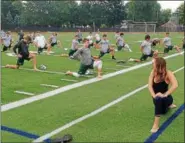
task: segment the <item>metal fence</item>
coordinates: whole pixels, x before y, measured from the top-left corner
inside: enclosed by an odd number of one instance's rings
[[[8,30],[12,31],[17,32],[21,30],[29,32],[34,31],[39,31],[44,32],[48,31],[57,32],[75,32],[79,29],[83,32],[93,32],[99,30],[101,32],[113,32],[117,31],[124,32],[146,32],[144,27],[138,27],[132,28],[128,27],[127,29],[122,29],[118,27],[104,28],[97,28],[99,27],[92,28],[71,28],[53,27],[35,26],[24,26],[20,27],[12,26],[5,27],[1,26],[2,30],[6,31]],[[185,26],[177,26],[176,28],[164,27],[157,27],[155,28],[155,32],[184,32],[185,30]],[[148,27],[147,30],[147,32],[154,32],[154,28],[152,27],[153,28]]]

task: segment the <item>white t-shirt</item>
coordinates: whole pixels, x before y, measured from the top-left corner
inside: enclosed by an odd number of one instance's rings
[[[150,55],[152,50],[151,46],[151,42],[149,41],[144,40],[141,45],[142,48],[143,46],[143,54],[148,55]]]
[[[51,38],[51,43],[57,43],[57,37],[52,35]]]
[[[78,48],[78,46],[79,42],[75,39],[73,39],[72,42],[71,49],[73,50],[77,50]]]
[[[100,41],[100,39],[101,39],[99,34],[95,34],[96,41]]]
[[[93,42],[93,37],[94,36],[90,35],[86,37],[88,38],[86,39],[89,39],[89,43],[92,44]]]
[[[38,47],[43,48],[44,48],[46,44],[46,40],[44,36],[43,35],[35,37],[34,42],[37,43]]]
[[[165,46],[171,46],[172,45],[171,38],[169,37],[165,37],[163,40]]]
[[[123,37],[119,36],[118,38],[117,36],[117,42],[118,40],[117,45],[120,46],[124,46],[124,41]]]
[[[9,36],[7,35],[4,37],[2,37],[3,42],[4,46],[9,47],[11,43],[12,38],[10,34]]]

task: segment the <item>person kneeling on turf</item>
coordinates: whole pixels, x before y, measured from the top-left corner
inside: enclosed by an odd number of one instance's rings
[[[91,52],[89,48],[88,49],[89,45],[89,40],[85,39],[84,40],[84,47],[80,49],[76,50],[78,51],[74,53],[72,57],[75,59],[79,57],[80,55],[81,57],[81,63],[80,68],[78,72],[79,73],[69,71],[65,74],[70,75],[72,75],[76,77],[80,77],[80,75],[85,75],[88,69],[92,69],[97,68],[98,70],[98,77],[101,78],[102,65],[102,61],[99,59],[93,59],[92,55],[91,57]]]
[[[28,60],[29,61],[31,59],[33,59],[33,66],[34,70],[37,70],[36,65],[36,58],[35,54],[29,53],[29,52],[28,48],[31,41],[31,37],[29,36],[24,36],[24,39],[20,41],[14,46],[13,50],[15,54],[16,54],[18,58],[17,60],[17,64],[15,65],[8,65],[8,64],[4,67],[8,68],[17,69],[22,65],[24,64],[24,60]],[[18,54],[16,50],[16,49],[18,49]]]
[[[109,43],[109,40],[107,40],[107,35],[105,34],[104,33],[103,38],[100,42],[99,45],[100,43],[100,53],[99,58],[103,57],[105,54],[110,53],[111,53],[112,57],[112,59],[116,60],[114,56],[114,48],[111,47]]]
[[[141,47],[142,55],[140,59],[134,59],[130,58],[129,61],[139,62],[147,60],[148,57],[151,57],[156,58],[157,57],[159,52],[157,50],[155,51],[152,50],[151,46],[152,44],[150,40],[150,35],[146,35],[145,38],[145,39],[142,43],[140,49]]]

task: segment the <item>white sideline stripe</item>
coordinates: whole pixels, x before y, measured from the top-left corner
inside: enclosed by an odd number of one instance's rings
[[[35,94],[27,92],[21,91],[14,91],[15,93],[27,95],[34,96]]]
[[[45,84],[41,84],[39,85],[49,87],[58,88],[60,86],[52,85]]]
[[[64,79],[60,79],[63,81],[68,81],[75,82],[79,82],[76,80]]]
[[[111,73],[104,75],[101,79],[97,78],[94,78],[77,83],[76,83],[59,88],[55,90],[44,93],[33,97],[22,99],[21,100],[9,103],[2,106],[1,107],[1,112],[7,111],[24,105],[43,99],[57,95],[66,91],[80,87],[86,85],[97,82],[103,80],[108,79],[108,78],[116,76],[120,74],[126,73],[133,70],[138,69],[142,67],[148,66],[148,65],[152,64],[152,61],[149,62],[141,64],[125,69]],[[165,59],[171,58],[179,55],[181,54],[178,53],[165,57]]]
[[[143,86],[139,88],[138,88],[131,92],[122,96],[111,102],[97,109],[92,112],[81,117],[68,123],[63,126],[62,126],[55,130],[50,133],[48,133],[40,137],[33,141],[33,142],[37,143],[35,142],[40,142],[44,141],[44,140],[49,138],[53,136],[54,135],[55,135],[68,128],[91,117],[96,115],[101,112],[114,105],[129,97],[142,90],[146,88],[147,86],[148,88],[148,84],[147,84]],[[181,68],[173,72],[175,73],[185,68],[183,67],[181,67]]]

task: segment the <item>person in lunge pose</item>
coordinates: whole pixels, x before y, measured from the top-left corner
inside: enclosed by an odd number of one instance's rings
[[[77,60],[80,55],[81,57],[81,62],[80,67],[78,73],[76,72],[67,71],[66,74],[68,75],[72,75],[76,77],[80,77],[81,75],[85,75],[88,69],[92,69],[97,68],[98,72],[98,77],[101,78],[102,66],[103,63],[102,62],[100,59],[93,58],[91,55],[91,52],[89,48],[89,41],[88,39],[84,39],[83,41],[84,45],[84,47],[79,49],[75,52],[71,58],[76,59],[77,57]]]
[[[33,66],[34,70],[37,70],[36,63],[36,55],[32,53],[29,53],[29,45],[32,39],[30,38],[32,37],[25,35],[27,36],[23,36],[25,37],[15,45],[13,49],[14,53],[16,54],[18,58],[17,60],[17,64],[15,65],[10,65],[8,64],[5,66],[6,68],[19,69],[20,66],[24,64],[24,60],[30,61],[28,60],[32,59],[33,61]],[[18,51],[15,50],[19,49],[18,50]]]
[[[174,75],[171,71],[167,70],[166,63],[166,62],[163,58],[159,57],[153,60],[153,69],[149,77],[148,86],[149,90],[153,100],[155,110],[154,108],[155,115],[154,120],[154,122],[151,131],[153,133],[157,132],[159,128],[159,126],[160,116],[167,113],[167,111],[171,108],[175,108],[176,106],[177,105],[173,104],[173,100],[172,93],[177,89],[178,85],[178,83]],[[168,86],[171,85],[171,86],[169,89]]]
[[[139,62],[147,60],[148,57],[153,57],[153,58],[157,57],[159,52],[157,50],[155,51],[152,50],[151,45],[152,44],[150,40],[150,35],[146,35],[145,38],[145,39],[142,43],[140,47],[141,49],[142,55],[140,59],[135,59],[131,58],[127,61]]]
[[[105,33],[103,36],[103,38],[100,42],[99,44],[100,46],[100,54],[98,58],[100,58],[104,56],[105,54],[110,53],[111,53],[112,59],[116,60],[115,59],[114,55],[115,51],[114,53],[114,48],[111,47],[109,43],[109,39],[108,41],[107,36]]]
[[[165,35],[165,38],[163,39],[164,49],[164,55],[165,55],[171,50],[172,50],[174,47],[179,54],[181,51],[179,47],[175,45],[172,45],[171,38],[170,39],[169,34],[168,31]]]

